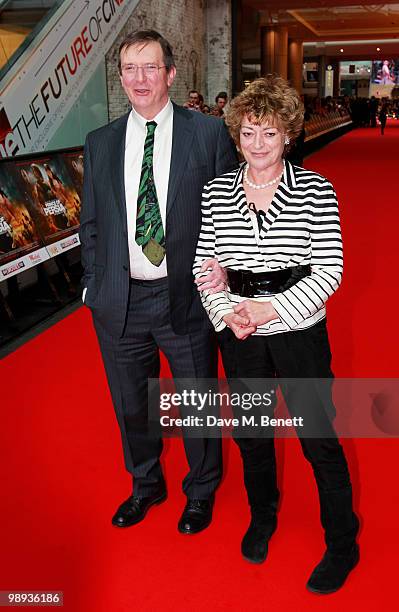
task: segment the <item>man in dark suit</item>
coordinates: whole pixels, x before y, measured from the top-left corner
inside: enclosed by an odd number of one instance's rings
[[[122,438],[126,468],[133,475],[133,493],[118,509],[112,520],[114,526],[125,527],[141,522],[150,507],[166,499],[166,488],[159,460],[163,441],[147,431],[148,404],[147,395],[148,378],[159,377],[159,349],[167,356],[174,378],[210,378],[216,376],[217,355],[214,335],[193,280],[192,267],[201,221],[200,201],[203,185],[214,177],[237,167],[236,151],[222,121],[183,109],[170,101],[168,93],[177,72],[170,44],[157,32],[150,30],[131,34],[122,43],[119,50],[119,70],[122,85],[133,107],[128,114],[88,135],[85,147],[84,191],[81,224],[84,300],[92,313]],[[184,443],[190,469],[182,485],[188,500],[177,527],[181,533],[198,533],[211,522],[214,493],[221,476],[221,454],[220,439],[185,438]]]

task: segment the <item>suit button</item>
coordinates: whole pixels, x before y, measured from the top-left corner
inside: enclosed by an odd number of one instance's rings
[[[124,265],[123,266],[123,270],[127,271],[128,270],[128,266]]]

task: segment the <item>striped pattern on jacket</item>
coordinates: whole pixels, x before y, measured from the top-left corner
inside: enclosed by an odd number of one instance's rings
[[[285,160],[284,173],[267,213],[263,216],[258,238],[255,234],[242,183],[243,164],[239,169],[216,178],[204,187],[202,198],[202,222],[193,269],[194,276],[201,277],[200,268],[204,259],[216,257],[223,267],[256,272],[263,272],[284,269],[293,266],[311,264],[311,274],[290,288],[269,298],[262,296],[251,298],[264,301],[271,300],[279,318],[257,328],[257,333],[262,335],[304,329],[313,325],[325,317],[325,302],[336,290],[341,282],[343,266],[342,244],[337,199],[331,183],[315,172],[295,166]],[[223,316],[233,311],[233,306],[246,298],[232,294],[228,290],[211,295],[206,291],[201,292],[202,302],[216,330],[221,331],[225,326]]]

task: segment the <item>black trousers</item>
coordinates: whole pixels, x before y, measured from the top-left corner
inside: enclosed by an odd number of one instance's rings
[[[167,358],[174,378],[214,378],[217,374],[217,348],[215,336],[211,329],[189,335],[178,335],[172,330],[169,313],[169,297],[167,279],[156,281],[131,281],[129,303],[125,330],[122,338],[112,338],[93,316],[115,410],[121,433],[126,468],[133,476],[133,490],[135,495],[147,496],[155,492],[164,483],[159,459],[162,451],[162,439],[147,432],[148,412],[148,378],[158,378],[160,371],[159,349]],[[221,440],[217,439],[184,438],[185,451],[189,465],[189,471],[183,482],[183,490],[188,497],[208,500],[220,482],[222,469]]]
[[[302,398],[283,386],[282,391],[291,416],[317,419],[318,430],[329,433],[327,438],[300,437],[303,454],[312,466],[318,488],[322,523],[325,530],[327,547],[343,552],[352,546],[358,530],[358,520],[352,509],[351,482],[345,455],[333,429],[331,418],[334,412],[331,396],[316,395],[304,406],[303,401],[309,401],[306,392]],[[325,319],[314,326],[305,330],[266,336],[251,336],[243,341],[237,340],[231,330],[227,329],[218,334],[226,375],[234,383],[235,378],[333,378],[331,367],[331,355]],[[274,438],[261,436],[256,438],[235,437],[243,460],[245,484],[260,481],[253,476],[258,472],[263,474],[263,481],[267,484],[270,503],[274,508],[279,495],[276,476]],[[248,491],[249,500],[256,498],[255,492]]]

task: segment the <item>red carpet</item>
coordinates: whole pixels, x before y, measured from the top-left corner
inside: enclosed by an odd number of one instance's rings
[[[323,597],[307,593],[304,584],[323,551],[323,536],[318,521],[318,504],[310,467],[302,457],[297,440],[278,441],[280,483],[283,493],[278,531],[271,541],[268,560],[263,566],[252,566],[240,558],[240,541],[249,517],[242,483],[240,459],[234,443],[225,443],[225,478],[217,497],[214,520],[210,528],[194,538],[180,536],[175,527],[184,504],[180,483],[187,469],[180,439],[167,442],[163,457],[169,492],[169,502],[152,510],[143,524],[124,531],[110,527],[110,519],[119,502],[129,494],[129,479],[123,470],[119,436],[88,311],[82,308],[5,359],[0,366],[3,391],[1,439],[2,460],[1,551],[0,590],[62,590],[67,612],[170,611],[257,610],[393,610],[396,606],[396,564],[398,525],[397,440],[344,440],[355,488],[356,506],[361,518],[361,562],[340,593]],[[390,123],[383,138],[376,129],[355,130],[306,160],[306,166],[322,173],[334,183],[341,205],[346,264],[343,286],[329,305],[329,323],[336,375],[348,377],[398,377],[395,349],[399,343],[395,285],[399,218],[396,174],[399,125]]]

